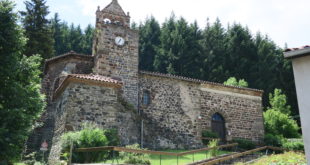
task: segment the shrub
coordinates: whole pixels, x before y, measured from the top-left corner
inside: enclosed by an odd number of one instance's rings
[[[277,154],[260,158],[260,159],[252,164],[253,165],[290,165],[306,165],[307,162],[304,153],[296,152],[295,152],[289,151],[291,152],[286,152],[282,154]]]
[[[287,140],[289,141],[284,142],[282,146],[284,146],[282,147],[290,150],[304,150],[304,143],[301,141],[293,141]]]
[[[118,131],[115,129],[107,129],[109,130],[104,130],[104,134],[106,137],[108,141],[108,144],[106,145],[111,146],[117,146],[121,143],[120,142],[118,135]]]
[[[238,143],[238,147],[241,149],[247,150],[254,149],[256,145],[251,141],[249,140],[238,138],[231,140],[236,143]]]
[[[149,165],[151,164],[149,159],[149,155],[148,154],[134,153],[124,152],[120,152],[120,156],[124,159],[124,163],[127,164],[138,164]],[[140,149],[140,148],[139,144],[132,144],[134,145],[130,145],[126,146],[126,148],[135,149]]]
[[[282,136],[286,138],[299,138],[300,136],[300,134],[298,132],[299,128],[295,120],[292,119],[289,115],[282,113],[279,111],[272,109],[270,109],[263,113],[264,117],[264,123],[266,132],[274,135],[278,135]]]
[[[203,132],[202,130],[202,137],[205,138],[214,138],[214,139],[219,138],[219,135],[216,133],[208,130],[204,130]],[[208,145],[206,144],[210,144],[209,143],[212,139],[202,139],[203,144]]]
[[[217,155],[219,153],[218,148],[214,148],[214,149],[209,150],[208,155],[209,153],[209,157],[213,157]],[[219,140],[211,140],[208,144],[208,148],[217,147],[218,145]]]
[[[266,134],[264,138],[264,141],[265,145],[280,147],[282,146],[282,141],[284,141],[284,138],[283,137],[278,135]]]
[[[75,132],[71,132],[65,133],[62,137],[62,143],[63,155],[67,160],[70,151],[70,147],[71,143],[72,142],[75,148],[86,148],[91,147],[106,146],[110,144],[118,144],[118,138],[115,138],[116,134],[115,131],[111,130],[103,130],[99,128],[95,125],[90,123],[87,123],[83,125],[83,129],[81,131]],[[108,159],[110,154],[109,151],[102,151],[100,152],[89,152],[83,153],[85,152],[79,153],[75,152],[72,156],[72,161],[76,162],[77,163],[86,163],[102,161]]]

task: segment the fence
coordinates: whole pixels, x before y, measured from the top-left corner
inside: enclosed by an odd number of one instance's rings
[[[98,147],[84,148],[76,148],[78,149],[71,150],[69,162],[69,165],[72,163],[71,156],[73,152],[92,152],[105,151],[109,150],[115,152],[113,151],[126,152],[137,153],[146,154],[159,155],[160,157],[160,165],[162,164],[162,157],[163,155],[168,156],[175,156],[177,165],[179,164],[179,157],[182,156],[190,154],[192,154],[192,159],[194,163],[195,159],[195,153],[206,151],[206,157],[207,155],[207,151],[214,149],[228,148],[233,147],[235,147],[239,144],[235,143],[231,143],[233,144],[219,145],[221,146],[203,148],[189,151],[177,153],[168,152],[160,151],[143,150],[135,149],[131,149],[123,147],[111,146]],[[113,157],[113,163],[114,161],[114,155]]]
[[[290,151],[287,149],[282,148],[278,147],[268,146],[263,146],[258,148],[246,151],[239,153],[234,153],[229,155],[218,157],[212,159],[206,160],[204,160],[200,162],[193,163],[190,165],[208,165],[219,164],[223,162],[235,160],[236,159],[244,156],[265,150],[266,150],[266,155],[268,154],[268,150],[279,151]]]

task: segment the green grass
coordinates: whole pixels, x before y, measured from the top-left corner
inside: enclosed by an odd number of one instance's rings
[[[178,164],[180,165],[184,165],[190,163],[206,159],[210,158],[210,156],[204,151],[205,152],[200,152],[198,153],[185,155],[178,158]],[[162,155],[161,158],[161,165],[177,165],[177,157],[175,156],[166,156]],[[151,165],[160,165],[160,156],[158,155],[150,155],[149,158],[150,156]],[[163,150],[166,152],[171,152],[176,153],[188,151],[189,150]],[[218,154],[219,155],[225,154],[230,152],[224,151],[219,151]],[[112,163],[112,160],[109,160],[104,163]],[[123,163],[123,160],[119,160],[118,159],[119,163]],[[116,163],[116,159],[115,158],[114,163]]]
[[[269,156],[265,156],[259,159],[250,165],[264,165],[268,164],[281,165],[306,165],[306,161],[305,154],[303,153],[295,152],[289,151],[291,152],[286,152],[282,154],[273,155]],[[246,165],[243,163],[235,163],[235,165]]]

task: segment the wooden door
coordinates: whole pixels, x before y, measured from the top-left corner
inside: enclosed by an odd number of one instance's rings
[[[225,121],[223,117],[218,113],[215,113],[212,117],[211,125],[212,129],[213,132],[217,133],[222,141],[225,141],[226,137]]]

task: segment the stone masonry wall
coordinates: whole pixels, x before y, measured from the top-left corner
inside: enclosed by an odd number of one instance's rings
[[[54,134],[51,152],[49,158],[50,161],[57,160],[60,155],[60,137],[64,132],[76,130],[80,130],[83,123],[88,122],[93,122],[105,129],[117,129],[121,141],[121,145],[125,145],[129,144],[138,143],[139,136],[139,128],[137,114],[134,112],[126,109],[119,101],[120,97],[119,89],[115,88],[98,86],[93,86],[85,84],[75,83],[71,83],[64,92],[61,97],[57,99],[56,108],[57,114],[55,124]]]
[[[264,134],[261,97],[222,91],[205,88],[199,83],[145,74],[141,73],[139,82],[140,88],[139,93],[140,109],[143,110],[144,125],[144,144],[151,148],[193,148],[201,146],[201,130],[211,130],[211,116],[217,112],[221,114],[225,118],[226,134],[227,141],[233,138],[244,138],[258,142],[262,140]],[[151,98],[151,104],[145,107],[142,103],[142,97],[145,90],[150,92]]]
[[[75,67],[71,70],[72,74],[89,74],[92,70],[93,64],[93,60],[88,60],[76,58],[66,58],[50,65],[45,72],[44,77],[42,81],[42,93],[46,95],[47,105],[46,109],[43,113],[39,121],[44,125],[35,129],[29,137],[27,141],[26,148],[26,153],[30,153],[39,150],[41,144],[45,139],[50,145],[53,136],[53,132],[55,121],[55,116],[59,114],[56,113],[56,107],[55,103],[52,99],[53,94],[55,89],[55,81],[62,73],[65,70],[66,66],[74,64]]]
[[[199,133],[196,125],[200,109],[200,92],[197,86],[197,84],[184,81],[180,81],[172,79],[150,76],[144,74],[140,74],[140,79],[139,83],[140,87],[139,91],[140,109],[143,110],[144,128],[144,146],[151,148],[194,148],[200,146],[201,142],[197,138]],[[151,93],[151,104],[145,107],[142,103],[142,97],[145,90]]]
[[[123,92],[125,99],[136,107],[138,103],[138,38],[138,32],[125,27],[112,24],[97,24],[96,34],[94,38],[93,53],[95,57],[95,62],[94,73],[118,79],[124,83],[123,88]],[[125,38],[125,43],[122,47],[115,44],[115,38],[118,36]]]
[[[227,140],[231,140],[234,138],[243,138],[257,142],[261,142],[264,136],[264,132],[262,104],[262,98],[257,96],[251,96],[242,94],[238,94],[229,92],[225,92],[216,90],[209,90],[211,89],[201,87],[201,118],[200,125],[202,130],[211,130],[211,118],[213,114],[217,112],[221,114],[225,118],[226,136]]]

